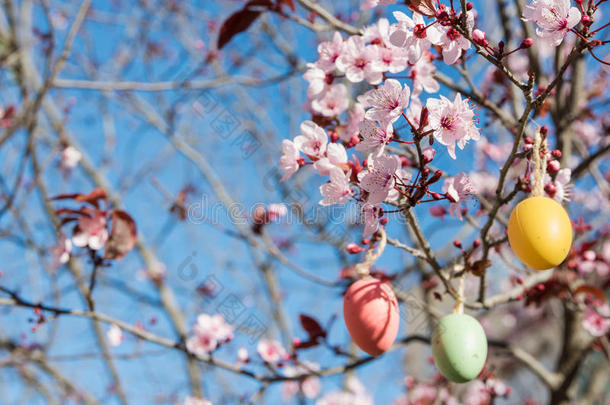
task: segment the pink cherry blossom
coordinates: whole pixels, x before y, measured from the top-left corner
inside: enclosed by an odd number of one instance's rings
[[[594,125],[589,122],[585,121],[577,121],[572,124],[572,129],[580,138],[584,140],[586,144],[590,147],[599,144],[602,138],[601,137],[600,130]]]
[[[237,361],[239,364],[243,364],[249,362],[249,355],[247,349],[244,347],[240,347],[237,352]]]
[[[555,187],[555,192],[552,198],[561,203],[561,202],[569,200],[570,196],[570,191],[571,187],[570,183],[571,177],[571,169],[567,168],[563,168],[565,169],[560,169],[556,176],[554,182],[548,174],[545,177],[545,184],[553,184]]]
[[[257,346],[257,352],[262,359],[264,361],[271,364],[274,364],[282,360],[285,360],[288,355],[281,343],[275,340],[261,339]]]
[[[72,146],[68,146],[62,150],[61,155],[61,168],[68,170],[75,168],[81,160],[82,156],[81,152]]]
[[[336,61],[336,66],[338,70],[345,73],[346,78],[350,81],[355,83],[365,80],[372,84],[377,84],[381,82],[382,78],[382,73],[375,68],[374,63],[378,57],[378,47],[371,45],[366,45],[361,36],[351,36],[346,42],[342,55]]]
[[[387,79],[384,84],[375,89],[369,91],[364,95],[365,105],[372,107],[366,111],[365,118],[382,122],[394,122],[400,117],[403,111],[407,106],[409,102],[410,90],[407,86],[402,87],[401,83],[394,79]]]
[[[181,405],[214,405],[209,401],[204,399],[188,396],[184,399],[184,400]]]
[[[200,314],[197,318],[196,322],[193,328],[193,335],[186,340],[186,346],[189,351],[198,355],[205,355],[215,350],[221,344],[233,338],[233,327],[226,323],[222,315],[218,314],[213,316],[206,314]]]
[[[328,142],[328,137],[324,129],[320,127],[312,121],[305,121],[300,125],[301,135],[294,138],[294,143],[299,150],[309,156],[320,158],[326,150],[326,146]]]
[[[487,172],[471,172],[469,175],[474,191],[479,194],[489,197],[494,195],[498,184],[498,179],[493,175]]]
[[[378,69],[384,72],[397,73],[401,72],[405,70],[408,64],[406,51],[403,49],[395,47],[390,47],[386,48],[379,48],[379,57],[376,63]]]
[[[116,347],[120,345],[124,339],[124,337],[123,333],[121,329],[118,325],[114,324],[112,324],[106,334],[108,341],[109,345],[112,347]]]
[[[589,306],[585,308],[583,316],[582,325],[585,330],[595,337],[602,337],[610,331],[610,307],[608,304],[604,304],[596,309]]]
[[[50,249],[51,256],[53,260],[53,269],[55,269],[69,261],[72,249],[72,241],[61,234],[59,241],[53,246]]]
[[[364,0],[363,4],[361,6],[361,10],[369,10],[378,6],[379,5],[387,5],[396,3],[396,0]]]
[[[368,43],[375,45],[379,47],[386,47],[391,46],[390,37],[390,26],[389,21],[385,18],[380,18],[376,24],[370,25],[364,28],[362,36],[363,40]]]
[[[410,76],[413,81],[413,95],[420,95],[423,89],[428,93],[435,93],[439,91],[440,85],[433,75],[436,70],[435,66],[430,59],[430,55],[426,54],[420,58],[416,63],[410,66]]]
[[[324,95],[329,88],[327,74],[324,70],[320,68],[315,64],[309,63],[307,66],[308,70],[304,73],[303,77],[309,84],[307,92],[307,97],[312,100],[320,97]]]
[[[345,141],[349,142],[353,136],[357,136],[359,134],[360,128],[359,129],[360,124],[364,119],[365,114],[365,110],[364,106],[360,102],[356,102],[353,106],[351,111],[349,112],[349,116],[346,127],[345,126],[344,131],[340,132],[340,138]]]
[[[453,178],[447,178],[443,185],[443,191],[452,199],[450,206],[449,211],[452,216],[457,215],[458,219],[462,220],[462,216],[460,207],[460,203],[470,194],[473,192],[473,188],[469,178],[465,173],[459,173]]]
[[[343,169],[342,165],[343,166],[347,167],[347,153],[344,146],[339,143],[331,143],[327,145],[326,157],[322,158],[315,162],[313,166],[317,170],[320,175],[324,176],[328,176],[333,168],[339,167]]]
[[[332,167],[330,170],[330,182],[327,183],[320,186],[320,194],[324,197],[319,203],[320,205],[327,206],[336,204],[343,205],[349,201],[353,195],[353,191],[350,186],[349,180],[351,175],[351,171],[346,174],[339,167]]]
[[[421,14],[415,13],[410,17],[399,11],[395,11],[393,14],[398,23],[390,36],[390,42],[395,46],[403,48],[407,50],[407,58],[410,64],[413,64],[420,60],[425,53],[433,44],[437,45],[441,43],[441,37],[442,33],[436,25],[431,25],[426,28],[427,24]]]
[[[311,107],[313,111],[327,117],[334,117],[339,115],[348,109],[349,103],[347,88],[343,83],[332,85],[320,98],[317,98],[311,101]]]
[[[364,224],[364,228],[362,236],[367,237],[373,234],[378,230],[379,226],[379,219],[383,211],[381,207],[382,206],[365,203],[363,204],[361,209],[362,217]]]
[[[375,156],[379,156],[383,154],[384,148],[388,141],[392,138],[393,132],[392,124],[390,123],[381,127],[376,123],[370,120],[366,119],[360,123],[360,131],[361,141],[356,145],[356,149],[363,152],[369,152]]]
[[[395,155],[387,156],[383,155],[374,158],[369,161],[367,171],[360,172],[358,176],[360,183],[360,187],[368,193],[367,202],[373,205],[382,203],[386,198],[395,185],[395,175],[397,171],[401,166],[400,159]]]
[[[535,22],[538,26],[536,30],[537,35],[553,46],[558,46],[563,40],[568,31],[579,23],[581,18],[581,12],[575,7],[570,7],[570,0],[533,0],[530,4],[525,7],[523,11],[523,20]]]
[[[285,204],[281,203],[273,203],[268,206],[266,211],[266,215],[269,221],[273,221],[278,219],[286,215],[287,213],[287,208]]]
[[[282,155],[279,160],[279,168],[285,172],[280,181],[285,181],[298,171],[299,167],[298,159],[300,158],[299,150],[296,145],[292,141],[288,140],[282,140]]]
[[[429,146],[426,147],[422,149],[422,154],[427,162],[431,162],[434,159],[436,152],[433,147]]]
[[[443,61],[449,65],[454,64],[459,59],[462,54],[462,51],[470,48],[470,42],[464,37],[454,28],[449,26],[450,27],[443,27],[443,31],[439,43],[442,48]],[[470,32],[474,24],[474,15],[470,10],[467,14],[467,22]]]
[[[316,375],[307,377],[302,380],[294,380],[285,382],[282,386],[282,395],[284,402],[289,402],[300,390],[307,399],[315,398],[320,393],[321,387],[320,379]],[[303,361],[302,365],[294,366],[288,366],[284,368],[284,375],[288,377],[293,377],[304,374],[310,374],[319,371],[320,367],[317,363],[312,363],[307,361]]]
[[[342,54],[344,47],[344,42],[342,37],[340,33],[336,31],[333,36],[333,40],[320,43],[318,46],[318,51],[319,57],[317,62],[317,66],[326,72],[331,71],[335,69],[335,63],[338,57]]]
[[[82,247],[88,247],[93,250],[98,250],[102,248],[108,239],[108,233],[106,220],[105,216],[97,214],[93,217],[83,216],[80,217],[77,227],[72,238],[72,242],[75,246]]]
[[[345,391],[334,391],[327,394],[318,400],[316,401],[316,405],[373,405],[374,403],[373,399],[366,391],[363,386],[357,378],[353,376],[351,376],[345,379]]]
[[[464,396],[463,401],[464,405],[490,405],[491,397],[484,382],[480,380],[473,380],[468,386],[468,388]]]
[[[507,386],[504,382],[499,379],[495,378],[488,378],[485,383],[486,387],[490,394],[494,396],[503,397],[509,395],[511,391],[511,387]]]
[[[453,159],[456,159],[455,150],[456,141],[459,148],[463,149],[469,139],[478,140],[480,137],[479,132],[474,123],[474,113],[467,100],[461,100],[461,94],[457,93],[453,102],[443,96],[439,99],[428,99],[427,106],[429,113],[429,125],[434,131],[434,137],[442,144],[447,146],[449,154]]]
[[[428,405],[432,405],[437,397],[437,390],[435,386],[429,384],[423,383],[417,383],[413,388],[408,391],[408,397],[411,403],[415,404]]]

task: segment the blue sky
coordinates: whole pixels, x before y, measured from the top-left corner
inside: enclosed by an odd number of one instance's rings
[[[251,314],[268,326],[267,337],[280,337],[269,318],[269,303],[264,297],[265,285],[253,262],[251,249],[241,241],[212,226],[191,221],[175,222],[168,210],[168,202],[153,182],[153,178],[174,196],[185,184],[193,184],[197,190],[190,203],[205,201],[208,207],[218,201],[194,164],[172,151],[165,136],[134,116],[121,101],[122,94],[116,94],[107,101],[100,92],[83,90],[52,90],[59,107],[74,102],[67,126],[76,141],[116,188],[141,168],[154,168],[135,177],[123,196],[123,203],[138,225],[138,230],[166,266],[166,277],[191,325],[198,313],[216,313],[226,297],[237,296],[246,310],[233,323],[236,328]],[[299,108],[305,100],[306,82],[300,76],[264,88],[243,88],[241,93],[233,86],[223,86],[206,94],[196,91],[136,94],[154,106],[176,104],[175,131],[188,140],[207,158],[234,198],[248,208],[257,203],[285,202],[269,176],[278,158],[281,139],[295,137],[300,122],[309,117]],[[30,310],[2,308],[0,314],[0,337],[41,343],[56,334],[48,351],[49,359],[79,386],[88,389],[105,404],[119,403],[107,391],[109,379],[100,357],[64,358],[68,355],[97,353],[89,320],[64,317],[31,333]],[[150,404],[158,397],[174,394],[179,400],[189,393],[183,355],[127,336],[125,343],[111,351],[115,354],[143,353],[142,357],[115,360],[126,391],[133,404]],[[156,288],[141,276],[143,264],[134,251],[103,271],[95,296],[98,310],[131,323],[140,322],[157,335],[175,337],[161,309],[126,294],[116,287],[123,284],[154,301],[158,300]],[[0,241],[2,285],[19,290],[29,299],[53,303],[53,288],[58,289],[61,307],[82,308],[84,304],[75,289],[73,277],[63,268],[52,275],[44,270],[36,254],[6,240]],[[325,324],[334,316],[338,316],[330,331],[329,341],[346,346],[347,334],[341,317],[342,289],[315,285],[276,262],[274,266],[285,298],[283,305],[295,337],[306,337],[298,324],[298,313],[310,314]],[[200,60],[188,55],[175,35],[174,27],[164,25],[161,17],[153,19],[150,36],[171,51],[144,67],[140,53],[121,75],[122,80],[160,81],[184,78],[197,71]],[[119,25],[87,21],[84,26],[89,43],[78,39],[61,78],[91,79],[77,57],[93,53],[102,73],[98,80],[113,78],[112,61],[121,45],[129,48],[131,33]],[[314,240],[315,233],[298,224],[270,224],[268,230],[274,238],[296,240],[289,258],[322,279],[336,280],[343,264],[336,250]],[[387,404],[403,391],[405,349],[397,350],[356,371],[378,404]],[[87,192],[94,186],[80,168],[64,179],[55,165],[57,149],[40,142],[37,153],[50,163],[43,174],[51,193]],[[222,392],[228,390],[251,396],[259,387],[248,378],[204,366],[203,385],[208,398],[223,404]],[[443,222],[427,216],[428,205],[415,208],[434,247],[445,246],[464,224],[451,218]],[[54,243],[52,228],[41,212],[40,196],[32,192],[24,203],[36,242],[48,247]],[[309,30],[284,21],[285,40],[296,45],[295,51],[302,61],[314,61],[317,39]],[[251,74],[258,66],[266,76],[285,72],[271,45],[234,74]],[[453,160],[439,148],[435,163],[452,175],[472,169],[474,147],[471,143]],[[0,371],[0,397],[13,404],[23,392],[22,381],[10,370]],[[377,265],[390,274],[413,262],[413,258],[389,247]],[[218,351],[217,357],[231,361],[242,344],[255,359],[256,343],[239,331],[234,342]],[[251,120],[266,145],[247,156],[238,148]],[[323,368],[345,362],[322,347],[303,351],[302,358],[322,363]],[[202,1],[187,5],[211,20],[223,20],[230,9]],[[194,291],[198,284],[212,276],[224,287],[217,298],[205,300]],[[94,9],[117,15],[117,21],[140,17],[137,9],[118,8],[110,2],[95,2]],[[305,183],[306,209],[317,207],[321,178],[313,174]],[[248,52],[253,34],[241,34],[227,47],[226,54]],[[4,147],[0,154],[2,169],[9,177],[15,164],[13,152]],[[240,122],[230,134],[218,134],[218,118],[227,116]],[[405,227],[392,217],[388,232],[394,237],[405,238]],[[507,134],[490,127],[481,132],[492,141],[508,140]],[[340,386],[342,375],[323,379],[324,392]],[[267,390],[267,403],[279,403],[279,384]],[[110,144],[103,130],[109,116],[116,136]],[[192,24],[203,43],[210,41],[204,25]],[[193,102],[215,107],[205,114],[193,113]],[[500,264],[494,267],[491,278],[506,278],[507,270]],[[228,215],[219,209],[219,225],[232,230]],[[194,277],[180,277],[186,263],[195,265]],[[250,110],[243,95],[253,99],[265,114]],[[194,77],[205,80],[211,76],[209,67]],[[429,353],[429,347],[415,345],[410,351]],[[348,239],[357,241],[361,230],[358,226]],[[482,23],[489,28],[499,24],[487,17]],[[46,28],[38,9],[35,20],[40,27]],[[432,377],[435,368],[428,363],[422,367]],[[25,139],[21,136],[11,141],[15,148]],[[5,102],[15,95],[6,90],[3,96]],[[58,31],[58,43],[62,43],[65,31]],[[394,6],[383,9],[386,14],[400,7]],[[473,211],[479,206],[471,201],[467,206]],[[51,142],[58,140],[53,133],[46,135]],[[449,69],[442,69],[453,78],[457,76]],[[404,321],[398,336],[405,336]],[[9,220],[5,216],[0,222],[5,227]],[[112,160],[105,163],[107,149]],[[256,363],[249,367],[263,371]],[[487,124],[481,114],[481,127]],[[228,66],[223,54],[220,62]],[[32,399],[27,404],[43,403]],[[27,170],[28,182],[33,174]]]

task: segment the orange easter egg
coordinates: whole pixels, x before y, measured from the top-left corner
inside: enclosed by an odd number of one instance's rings
[[[517,257],[528,266],[537,270],[544,270],[552,268],[562,263],[569,253],[572,240],[572,226],[568,215],[564,208],[554,200],[546,197],[531,197],[520,202],[511,213],[508,226],[508,237],[511,248]]]
[[[394,294],[388,283],[371,277],[367,277],[352,284],[344,296],[343,310],[346,327],[352,339],[360,349],[373,356],[379,355],[385,351],[392,345],[396,338],[399,326],[399,314],[398,303]]]

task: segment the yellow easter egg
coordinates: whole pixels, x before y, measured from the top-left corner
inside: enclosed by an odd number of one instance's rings
[[[529,267],[538,270],[544,270],[552,268],[560,264],[568,255],[572,241],[572,226],[568,215],[564,208],[554,200],[546,197],[531,197],[520,202],[511,213],[508,226],[508,239],[511,247],[516,256]]]

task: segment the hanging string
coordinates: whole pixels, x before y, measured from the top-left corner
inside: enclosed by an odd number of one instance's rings
[[[361,278],[365,277],[370,275],[370,269],[376,260],[380,257],[384,250],[386,246],[387,242],[387,237],[384,229],[380,227],[379,232],[380,238],[379,243],[377,249],[373,249],[372,246],[373,240],[371,243],[371,248],[366,252],[365,260],[361,263],[356,264],[355,268],[357,275]]]
[[[543,140],[540,129],[536,129],[533,153],[534,161],[534,177],[535,183],[531,193],[532,197],[543,196],[544,190],[544,181],[547,163],[546,152],[546,136]]]
[[[458,297],[457,298],[453,309],[453,313],[460,314],[464,313],[464,287],[466,271],[463,271],[461,276],[459,277],[457,293]]]

